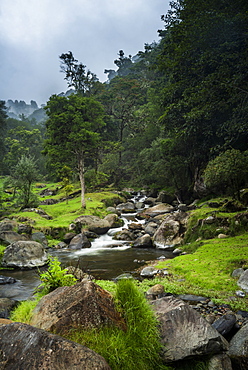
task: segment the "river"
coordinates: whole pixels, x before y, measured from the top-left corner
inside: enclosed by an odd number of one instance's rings
[[[113,240],[114,235],[119,229],[110,229],[108,233],[101,236],[92,241],[91,248],[85,248],[80,250],[58,249],[49,249],[48,253],[53,256],[58,258],[63,267],[71,266],[79,267],[84,271],[86,271],[97,279],[114,279],[119,275],[127,272],[131,273],[144,264],[145,261],[154,260],[163,255],[168,259],[173,257],[172,252],[156,249],[132,248],[129,242],[122,242]],[[0,298],[10,298],[19,301],[25,300],[29,298],[33,295],[34,290],[40,283],[37,268],[30,270],[1,270],[0,274],[6,276],[12,277],[16,279],[16,283],[0,285]],[[135,222],[142,223],[136,219],[134,214],[123,214],[124,226],[122,227],[127,227],[130,222]]]

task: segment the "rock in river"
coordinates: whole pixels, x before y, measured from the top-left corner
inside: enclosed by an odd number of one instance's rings
[[[6,267],[23,268],[33,268],[38,266],[42,266],[46,264],[48,259],[47,254],[44,248],[40,243],[32,241],[18,241],[11,244],[5,249],[4,254],[2,260],[2,266]]]

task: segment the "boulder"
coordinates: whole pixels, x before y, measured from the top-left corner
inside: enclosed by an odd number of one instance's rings
[[[0,364],[0,368],[6,370],[14,370],[23,369],[34,370],[38,369],[67,370],[74,370],[78,369],[91,370],[111,370],[104,358],[86,347],[47,332],[22,323],[12,323],[0,326],[0,345],[1,349]]]
[[[164,360],[168,362],[176,361],[189,358],[192,356],[217,354],[228,349],[228,342],[196,311],[183,301],[172,296],[160,298],[152,302],[152,306],[159,321],[161,340],[164,347],[162,355]]]
[[[122,219],[120,219],[116,213],[111,213],[104,217],[104,221],[105,219],[109,224],[110,228],[117,228],[123,226],[124,222]]]
[[[72,239],[76,236],[76,233],[72,232],[69,232],[65,234],[63,238],[64,243],[69,244]]]
[[[156,297],[163,295],[165,292],[164,286],[160,284],[157,284],[148,289],[146,293],[146,297],[148,298],[153,297],[151,298],[156,299]]]
[[[43,248],[48,248],[48,244],[45,234],[42,232],[36,232],[31,235],[31,239],[43,245],[45,247]]]
[[[158,224],[154,222],[149,222],[145,227],[144,229],[145,233],[151,235],[149,236],[153,236],[156,231],[158,227]]]
[[[234,270],[233,271],[231,276],[234,277],[240,277],[244,271],[244,269],[242,268],[238,268]]]
[[[124,229],[123,230],[119,232],[114,235],[114,239],[118,240],[127,241],[132,241],[136,238],[133,235],[133,234],[130,230]]]
[[[20,234],[24,234],[22,233],[30,235],[32,234],[32,226],[28,224],[19,224],[18,227],[18,233]]]
[[[158,270],[151,266],[147,266],[142,269],[140,273],[141,277],[146,278],[151,278],[155,276],[157,274]]]
[[[244,370],[248,369],[248,340],[247,342],[248,334],[248,324],[246,324],[237,332],[231,340],[230,342],[229,355],[239,370]]]
[[[15,278],[6,276],[0,275],[0,285],[7,284],[12,284],[16,282],[16,279]]]
[[[226,354],[218,354],[211,357],[208,363],[208,370],[233,370],[232,364],[230,359],[228,355]]]
[[[68,332],[69,329],[78,327],[87,328],[98,328],[104,325],[113,326],[124,327],[123,321],[119,314],[116,310],[111,295],[93,282],[87,279],[86,279],[72,286],[66,287],[60,287],[42,298],[34,309],[31,324],[36,327],[61,334]]]
[[[76,250],[84,248],[89,248],[91,247],[91,243],[88,239],[84,234],[85,233],[81,233],[72,238],[68,246],[69,249],[76,249]]]
[[[88,215],[84,215],[76,218],[73,222],[74,226],[74,231],[76,227],[77,229],[77,225],[80,225],[80,227],[86,226],[86,227],[91,224],[100,220],[100,218],[96,216]]]
[[[0,318],[5,318],[6,320],[9,316],[11,310],[17,306],[18,302],[15,300],[8,298],[0,298]]]
[[[17,222],[6,218],[7,219],[2,220],[0,223],[0,233],[6,231],[14,231],[18,226]]]
[[[165,191],[160,191],[156,200],[158,202],[160,202],[170,204],[176,199],[175,196],[170,194]]]
[[[224,336],[230,332],[234,326],[236,322],[236,316],[233,314],[225,314],[215,321],[212,325],[220,334]]]
[[[248,292],[248,269],[246,270],[241,274],[237,283],[240,288],[246,292]]]
[[[13,231],[4,231],[0,232],[0,243],[2,243],[6,245],[8,245],[15,242],[20,241],[26,241],[30,240],[29,236],[27,235],[23,235]]]
[[[184,212],[175,212],[166,216],[157,230],[153,236],[153,240],[156,247],[166,246],[170,245],[173,246],[182,242],[186,228],[187,218],[188,220],[188,214]]]
[[[116,209],[122,213],[132,213],[136,212],[135,204],[131,202],[128,202],[124,203],[120,203],[122,204],[117,205]]]
[[[88,230],[99,235],[103,235],[103,234],[107,233],[110,228],[110,223],[105,219],[101,220],[100,218],[100,220],[92,222],[92,223],[88,225]]]
[[[47,254],[44,248],[40,243],[32,241],[18,241],[11,244],[5,249],[2,259],[2,264],[4,267],[25,268],[31,268],[39,266],[42,266],[46,264],[48,259]]]
[[[139,237],[133,242],[132,247],[135,248],[153,248],[153,245],[151,237],[149,234],[146,234]]]
[[[164,203],[161,203],[146,209],[146,210],[139,214],[139,216],[141,216],[144,218],[154,217],[158,215],[165,214],[171,212],[174,208],[174,207],[168,204]]]

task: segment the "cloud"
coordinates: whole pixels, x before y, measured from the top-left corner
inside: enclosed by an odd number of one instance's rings
[[[39,0],[32,1],[27,0],[1,0],[0,9],[0,39],[1,55],[0,78],[0,99],[36,100],[41,103],[45,103],[51,94],[64,91],[67,87],[62,75],[59,71],[59,54],[71,50],[76,58],[83,63],[103,81],[106,77],[103,72],[105,68],[115,68],[113,61],[117,56],[118,50],[123,49],[128,54],[136,54],[139,50],[143,49],[144,43],[150,43],[157,38],[157,29],[163,27],[159,17],[167,11],[169,1],[159,0]]]

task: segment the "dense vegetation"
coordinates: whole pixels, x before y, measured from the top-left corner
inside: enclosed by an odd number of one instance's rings
[[[47,121],[39,124],[22,116],[20,121],[11,118],[7,119],[3,101],[0,108],[1,148],[0,168],[2,176],[10,174],[13,166],[22,155],[31,155],[37,162],[41,174],[61,180],[61,168],[66,164],[72,171],[72,176],[79,174],[83,185],[82,172],[88,172],[87,181],[95,177],[95,170],[103,174],[104,183],[114,183],[118,186],[126,185],[169,189],[174,192],[184,201],[204,190],[202,176],[208,163],[224,153],[233,149],[244,156],[247,167],[248,119],[248,93],[247,78],[248,28],[247,1],[240,0],[234,5],[232,1],[217,0],[199,1],[179,0],[171,3],[171,10],[162,17],[165,27],[160,32],[161,39],[159,43],[146,44],[144,52],[139,52],[135,58],[128,56],[121,50],[115,63],[118,71],[106,70],[110,78],[109,83],[100,83],[95,74],[91,72],[69,52],[60,55],[61,69],[69,87],[74,89],[76,96],[68,97],[52,96],[47,104],[46,111],[49,117]],[[216,192],[222,191],[223,178],[208,182],[209,189]],[[90,99],[91,108],[82,112],[80,99]],[[235,168],[240,187],[244,186],[247,179],[239,175],[240,168]],[[71,132],[67,137],[65,134],[70,120],[72,120]],[[73,134],[73,130],[80,127],[80,137]],[[233,192],[233,187],[226,183],[225,190]],[[80,140],[84,143],[79,147]]]
[[[63,228],[81,212],[80,205],[84,208],[84,214],[104,214],[102,199],[88,193],[100,189],[122,188],[126,186],[154,189],[165,189],[175,194],[180,201],[189,202],[198,197],[213,195],[230,195],[239,200],[240,190],[248,185],[248,81],[247,70],[248,48],[248,4],[246,0],[205,0],[178,0],[171,2],[171,10],[162,17],[164,29],[159,31],[160,43],[146,44],[144,52],[139,52],[134,59],[120,51],[116,61],[117,71],[105,70],[109,77],[108,83],[103,83],[69,52],[60,55],[61,69],[69,87],[74,89],[74,94],[67,97],[53,95],[46,104],[47,119],[40,123],[22,116],[19,120],[7,117],[4,101],[0,105],[0,175],[10,177],[0,190],[0,201],[7,212],[6,194],[2,189],[11,188],[11,196],[19,207],[33,206],[38,203],[32,187],[36,179],[42,181],[46,179],[59,181],[65,199],[73,191],[77,181],[81,182],[82,197],[80,203],[78,198],[47,206],[53,218],[52,222],[29,212],[29,218],[35,220],[37,229],[45,230],[51,227]],[[231,276],[231,271],[238,267],[247,268],[247,225],[235,223],[235,213],[228,215],[230,222],[230,237],[222,240],[216,239],[216,226],[204,225],[199,229],[194,226],[210,212],[208,206],[203,206],[191,213],[190,226],[186,234],[183,249],[191,254],[161,263],[160,268],[169,268],[169,278],[143,282],[139,288],[145,292],[149,285],[160,282],[172,293],[190,293],[208,296],[217,303],[229,303],[233,309],[246,309],[244,300],[238,298],[234,301],[229,300],[236,288],[236,282]],[[128,347],[125,338],[116,333],[101,332],[94,336],[90,333],[88,338],[77,338],[79,332],[69,337],[94,348],[115,364],[120,364],[124,357],[144,359],[145,355],[131,352],[142,349],[145,345]],[[28,321],[36,301],[24,303],[23,321]],[[128,344],[145,339],[136,337],[137,321],[127,334]],[[121,356],[111,360],[112,348],[119,345]],[[100,282],[110,290],[116,295],[116,284],[109,282]],[[225,210],[211,210],[219,217],[225,217]],[[123,306],[130,303],[126,296],[119,299]],[[85,203],[84,186],[91,200]],[[143,304],[138,292],[134,292],[135,299]],[[144,315],[144,320],[152,321],[148,311]],[[104,200],[111,200],[111,195],[105,191]],[[96,341],[106,342],[106,349],[101,346]],[[126,307],[128,314],[133,315],[131,307]],[[142,369],[151,365],[141,364]],[[87,343],[94,338],[96,343]],[[126,288],[135,291],[134,286]],[[155,357],[150,362],[157,363]],[[33,177],[29,176],[30,167]],[[130,316],[127,320],[136,319]]]

